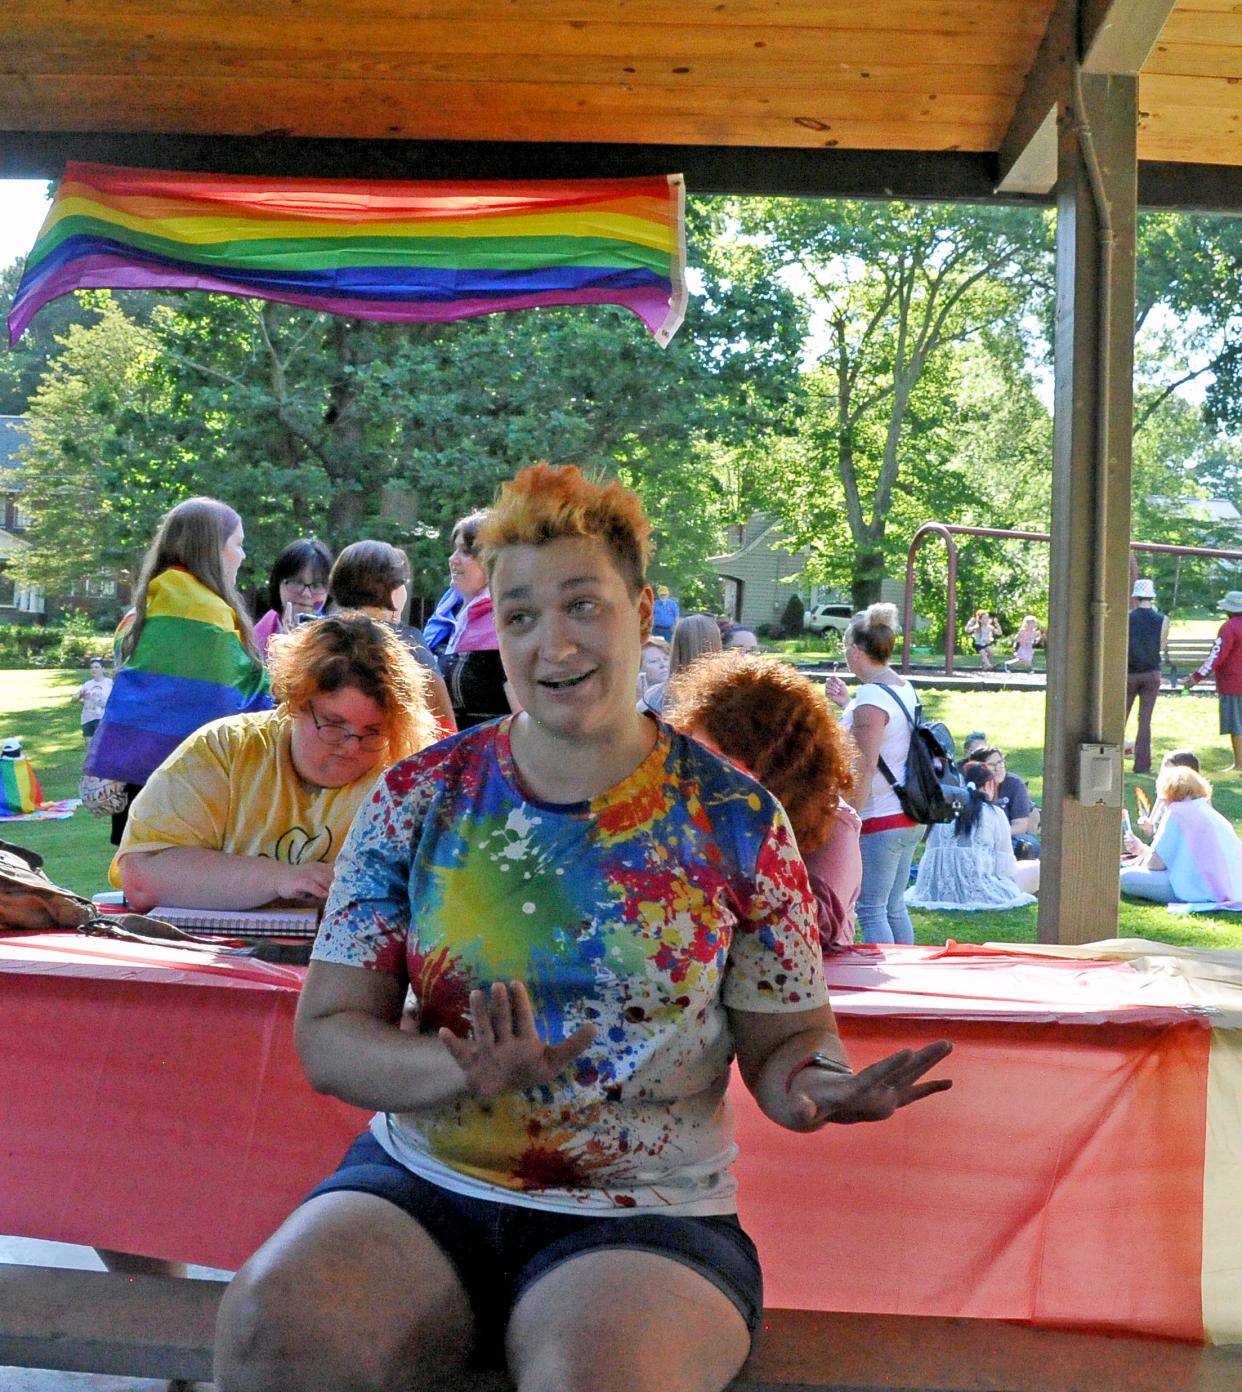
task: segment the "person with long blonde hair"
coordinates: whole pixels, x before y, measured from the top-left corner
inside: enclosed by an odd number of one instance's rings
[[[719,653],[722,649],[719,627],[713,616],[702,613],[693,613],[679,618],[673,630],[668,675],[663,683],[656,684],[645,690],[638,704],[639,710],[659,715],[664,714],[669,686],[679,672],[704,655]]]
[[[727,761],[634,706],[641,645],[651,628],[653,596],[646,579],[649,527],[636,495],[615,483],[592,483],[575,468],[536,465],[505,485],[478,538],[517,714],[467,730],[389,769],[365,803],[340,862],[297,1011],[296,1041],[313,1087],[378,1113],[337,1168],[238,1273],[221,1302],[214,1379],[221,1392],[389,1390],[422,1366],[447,1377],[472,1362],[506,1365],[518,1387],[723,1389],[743,1364],[763,1312],[758,1260],[736,1214],[731,1117],[724,1100],[733,1057],[763,1112],[788,1130],[879,1119],[948,1085],[923,1077],[949,1050],[942,1042],[852,1072],[829,1007],[813,901],[786,816],[770,793]],[[409,987],[418,1004],[412,1020],[403,1011]]]
[[[247,611],[236,585],[238,570],[245,556],[242,520],[230,506],[212,498],[194,497],[178,504],[166,513],[141,567],[131,619],[119,638],[119,666],[101,723],[88,750],[84,771],[90,777],[125,783],[129,804],[159,764],[196,728],[222,716],[268,709],[272,704],[267,675]],[[129,806],[113,817],[112,844],[120,844]]]

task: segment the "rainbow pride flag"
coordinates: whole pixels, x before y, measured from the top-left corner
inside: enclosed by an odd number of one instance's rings
[[[43,793],[39,780],[29,759],[25,757],[0,759],[0,817],[19,817],[36,811],[43,805]]]
[[[10,343],[15,343],[40,306],[77,288],[191,289],[271,300],[359,318],[405,322],[442,322],[491,313],[552,305],[619,304],[636,313],[663,347],[681,324],[686,306],[683,176],[571,181],[411,182],[297,179],[145,170],[71,162],[31,253],[8,319]]]

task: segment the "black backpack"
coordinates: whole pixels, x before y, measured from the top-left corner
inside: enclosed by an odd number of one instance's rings
[[[894,691],[880,683],[874,683],[879,689],[887,692],[911,725],[911,739],[906,761],[906,783],[899,785],[883,758],[879,758],[879,771],[893,788],[904,814],[916,823],[927,825],[953,821],[963,809],[967,795],[964,779],[954,764],[955,743],[947,727],[941,722],[924,723],[921,706],[917,699],[913,717]]]

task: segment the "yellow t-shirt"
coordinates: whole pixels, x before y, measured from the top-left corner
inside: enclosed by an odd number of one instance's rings
[[[132,804],[123,839],[109,871],[112,884],[120,888],[119,861],[125,853],[191,846],[251,857],[264,856],[293,864],[334,861],[357,811],[374,784],[370,777],[340,788],[314,789],[305,784],[293,767],[290,746],[293,717],[284,705],[274,710],[227,717],[202,726],[180,744],[156,770]]]

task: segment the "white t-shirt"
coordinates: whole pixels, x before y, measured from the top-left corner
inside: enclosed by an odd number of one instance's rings
[[[880,754],[898,784],[904,782],[912,725],[899,711],[898,702],[907,710],[912,720],[918,699],[913,685],[904,681],[899,684],[883,685],[873,682],[861,683],[842,716],[842,724],[852,731],[855,710],[863,706],[875,706],[888,717],[880,748]],[[861,810],[863,820],[902,814],[901,806],[891,786],[877,767],[866,804]]]

